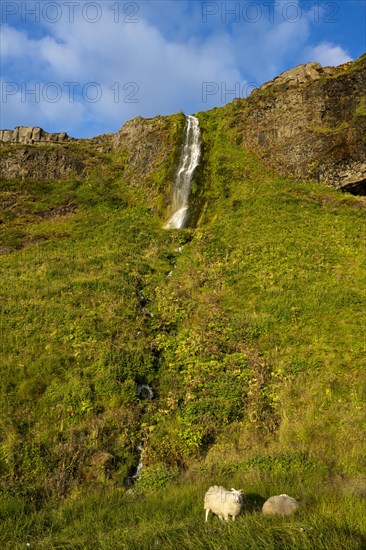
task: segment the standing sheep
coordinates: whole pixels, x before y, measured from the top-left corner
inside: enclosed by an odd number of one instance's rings
[[[289,515],[299,508],[299,503],[295,499],[291,497],[286,494],[280,494],[282,495],[273,496],[268,499],[263,505],[262,510],[263,514],[278,515],[282,514],[285,515]]]
[[[242,490],[236,490],[234,489],[228,490],[221,486],[216,486],[216,485],[209,488],[204,497],[204,508],[206,512],[205,521],[207,522],[210,510],[222,520],[225,519],[227,522],[231,515],[234,522],[236,516],[240,513],[242,505]]]

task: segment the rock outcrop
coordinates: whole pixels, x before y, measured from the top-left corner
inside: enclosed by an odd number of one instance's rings
[[[126,123],[112,138],[112,146],[114,150],[123,150],[126,157],[126,175],[132,185],[137,185],[139,181],[147,175],[165,164],[167,169],[170,161],[169,157],[175,145],[179,149],[179,143],[173,143],[173,140],[177,141],[181,139],[181,132],[174,135],[174,126],[180,124],[172,122],[171,117],[159,116],[149,119],[145,119],[139,116]],[[182,131],[185,124],[185,119],[184,115],[175,117],[180,121]]]
[[[96,137],[89,140],[72,138],[65,132],[49,133],[38,127],[17,126],[14,130],[0,130],[0,147],[1,157],[0,178],[4,180],[10,179],[63,180],[73,177],[84,177],[92,167],[96,152],[105,152],[110,144],[110,135]]]
[[[354,62],[337,67],[322,67],[317,63],[301,65],[283,74],[254,91],[247,100],[235,100],[237,112],[237,124],[241,137],[243,146],[249,148],[269,167],[280,174],[297,178],[314,179],[322,183],[359,194],[366,194],[366,55]]]
[[[8,150],[2,155],[1,162],[0,179],[18,179],[22,180],[26,179],[47,180],[64,180],[74,176],[81,176],[85,174],[87,163],[87,159],[83,158],[71,151],[66,150],[62,148],[56,148],[49,150],[39,147],[24,146]]]
[[[68,136],[66,132],[56,133],[49,133],[45,132],[42,128],[38,127],[30,127],[18,126],[13,130],[0,130],[0,142],[11,143],[31,144],[41,142],[58,142],[73,139]]]
[[[171,117],[158,116],[148,120],[139,116],[129,121],[116,134],[106,134],[88,139],[80,139],[70,138],[65,132],[57,133],[48,133],[38,127],[17,127],[13,130],[0,130],[1,164],[0,179],[36,179],[40,180],[67,179],[72,176],[86,176],[97,162],[103,163],[103,154],[109,153],[118,157],[121,161],[125,175],[125,181],[132,186],[139,186],[143,181],[145,186],[151,187],[151,193],[156,194],[156,182],[153,175],[161,169],[169,176],[172,163],[171,152],[175,149],[179,150],[181,136],[186,117],[182,114]],[[181,126],[180,131],[175,134],[175,129]],[[98,152],[102,155],[98,161]]]

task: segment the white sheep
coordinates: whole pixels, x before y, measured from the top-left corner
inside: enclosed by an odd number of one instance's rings
[[[285,494],[280,495],[272,496],[263,504],[262,510],[263,514],[279,515],[281,514],[285,515],[289,515],[299,508],[299,503],[295,499]]]
[[[206,512],[205,520],[207,523],[209,512],[211,511],[215,514],[222,520],[225,519],[227,522],[231,515],[234,522],[236,516],[240,513],[242,505],[242,490],[236,490],[234,489],[228,490],[221,486],[212,486],[207,491],[204,498],[204,508]]]

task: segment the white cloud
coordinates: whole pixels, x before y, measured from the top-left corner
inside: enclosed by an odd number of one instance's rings
[[[85,122],[87,117],[87,107],[79,100],[70,102],[67,90],[60,87],[61,94],[55,97],[56,101],[54,101],[52,96],[53,92],[52,88],[42,83],[28,82],[26,86],[10,84],[3,80],[0,85],[2,91],[1,100],[1,117],[0,124],[1,128],[11,129],[18,125],[29,126],[41,126],[48,131],[59,131],[82,126]]]
[[[178,2],[157,1],[136,3],[139,9],[132,17],[139,22],[129,23],[130,9],[123,11],[129,3],[120,3],[120,12],[116,22],[115,3],[102,3],[102,16],[98,22],[92,23],[82,16],[82,4],[75,9],[75,16],[72,22],[64,9],[62,19],[54,23],[42,21],[42,32],[35,34],[31,24],[20,30],[5,24],[2,40],[3,74],[4,81],[27,85],[37,81],[43,90],[51,82],[55,82],[63,92],[60,101],[53,103],[41,96],[39,102],[27,97],[23,103],[21,93],[8,97],[4,119],[7,125],[32,124],[43,126],[50,131],[66,130],[75,135],[89,135],[93,132],[113,131],[119,128],[125,120],[139,114],[147,117],[175,112],[182,107],[187,113],[210,108],[233,99],[233,94],[221,94],[222,90],[245,89],[246,80],[260,84],[299,63],[314,60],[326,65],[341,63],[351,58],[341,46],[325,41],[314,46],[309,44],[312,20],[309,13],[303,9],[300,17],[296,19],[296,0],[290,3],[292,9],[284,13],[284,3],[276,2],[273,14],[263,7],[262,16],[253,24],[247,22],[241,10],[239,19],[229,15],[223,20],[221,8],[229,9],[232,4],[210,3],[219,10],[203,22],[201,3],[184,0]],[[92,81],[100,87],[101,95],[97,102],[88,101],[83,90]],[[203,85],[208,82],[214,84],[216,91],[207,97],[207,103],[202,100]],[[68,83],[73,83],[75,95],[72,102]]]
[[[98,102],[84,101],[84,107],[90,116],[109,129],[119,128],[124,120],[138,114],[145,116],[175,112],[181,107],[189,111],[207,108],[221,101],[219,92],[208,102],[202,105],[202,86],[204,82],[227,82],[229,90],[233,83],[241,81],[241,74],[236,68],[229,35],[213,36],[202,43],[194,39],[184,42],[166,40],[156,28],[142,20],[136,25],[126,25],[123,30],[109,18],[105,18],[97,27],[79,18],[71,25],[64,21],[52,26],[53,36],[45,36],[34,42],[34,49],[28,61],[28,71],[33,74],[42,74],[40,81],[41,90],[47,89],[49,83],[54,82],[62,91],[62,102],[51,103],[41,92],[40,102],[33,102],[32,110],[48,122],[54,111],[53,126],[60,121],[61,104],[65,107],[66,113],[74,111],[77,105],[68,103],[70,82],[74,83],[76,99],[81,99],[80,95],[84,87],[94,81],[102,92]],[[23,48],[13,49],[8,55],[18,63],[26,57],[27,36],[17,30],[15,34],[23,44]],[[82,121],[79,113],[74,119],[70,132],[77,131]],[[11,99],[12,106],[21,97],[16,94]],[[11,119],[16,111],[11,108],[6,119]],[[116,89],[120,95],[116,101]]]
[[[319,63],[323,66],[336,66],[341,64],[352,60],[351,56],[341,46],[332,44],[327,42],[325,42],[313,47],[306,50],[306,61],[315,61]]]
[[[57,77],[66,78],[81,76],[83,73],[84,69],[80,52],[80,48],[77,48],[77,45],[70,41],[70,43],[62,43],[57,41],[52,37],[46,35],[39,43],[39,62],[44,61],[48,63],[50,73]]]

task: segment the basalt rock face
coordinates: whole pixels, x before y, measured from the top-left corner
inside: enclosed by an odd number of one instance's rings
[[[82,156],[67,148],[67,145],[76,141],[68,136],[66,132],[54,133],[49,133],[38,127],[27,127],[19,126],[12,130],[0,130],[1,160],[0,178],[5,180],[12,179],[62,180],[76,175],[80,176],[85,173],[86,161]]]
[[[69,137],[66,132],[54,133],[49,133],[38,127],[16,127],[15,130],[0,130],[0,153],[1,157],[0,178],[4,180],[18,179],[23,180],[64,180],[74,177],[86,177],[98,162],[97,155],[111,150],[111,133],[89,139],[77,139]]]
[[[38,127],[27,127],[19,126],[12,130],[0,130],[0,142],[9,143],[14,143],[31,144],[41,142],[58,142],[73,139],[68,136],[66,132],[56,133],[49,133],[45,132],[42,128]]]
[[[164,136],[168,130],[168,118],[160,116],[150,119],[144,119],[139,116],[127,122],[113,137],[112,142],[113,148],[117,150],[121,148],[125,149],[128,156],[128,165],[132,168],[140,168],[143,172],[147,172],[157,160],[160,156],[164,154]]]
[[[182,129],[185,123],[185,117],[177,115],[178,120],[173,122],[170,117],[159,116],[149,119],[145,119],[139,116],[127,122],[112,138],[112,144],[113,150],[123,152],[126,158],[126,175],[131,185],[138,185],[142,178],[158,169],[164,164],[169,165],[169,157],[173,148],[176,144],[171,141],[181,139],[180,134],[174,131],[181,123]]]
[[[366,194],[366,56],[362,56],[358,61],[338,67],[323,68],[317,63],[302,65],[284,73],[272,81],[255,90],[247,100],[237,100],[237,123],[243,146],[249,148],[269,167],[280,174],[297,178],[317,180],[322,183],[359,194]]]
[[[59,180],[69,179],[72,176],[81,176],[85,174],[86,160],[81,158],[69,151],[61,148],[49,150],[41,147],[19,146],[15,148],[6,148],[1,157],[1,163],[0,178],[4,180],[12,179]]]
[[[80,139],[70,138],[65,132],[53,134],[48,133],[40,128],[32,127],[18,127],[14,130],[0,130],[1,179],[36,179],[40,180],[67,179],[72,176],[87,177],[90,171],[98,162],[103,164],[103,158],[97,158],[99,153],[119,158],[123,164],[124,178],[125,182],[133,186],[149,185],[154,186],[154,174],[163,169],[168,177],[172,167],[172,151],[179,150],[182,131],[186,118],[182,114],[171,117],[158,116],[151,119],[135,118],[129,121],[116,134],[107,134],[88,139]]]

